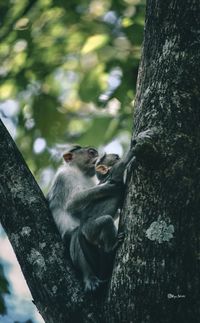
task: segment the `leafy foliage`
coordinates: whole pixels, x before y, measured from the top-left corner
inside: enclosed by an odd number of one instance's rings
[[[145,5],[144,0],[101,0],[85,1],[45,0],[20,0],[15,1],[1,1],[0,6],[1,13],[0,24],[0,58],[1,62],[0,73],[0,101],[7,104],[8,112],[10,98],[19,104],[16,114],[12,117],[0,108],[1,115],[5,118],[10,118],[17,130],[15,138],[19,147],[33,172],[38,175],[49,162],[49,147],[53,147],[57,143],[75,142],[88,145],[89,144],[96,146],[107,143],[123,131],[131,130],[132,102],[134,98],[137,73],[140,56],[140,48],[143,35],[144,15]],[[44,146],[39,152],[34,148],[35,142],[39,138],[43,138]],[[40,158],[36,157],[35,153],[40,153]]]

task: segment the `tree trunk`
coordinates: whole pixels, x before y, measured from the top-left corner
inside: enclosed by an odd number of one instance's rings
[[[120,323],[131,322],[141,323],[200,322],[200,251],[199,247],[200,221],[199,213],[200,207],[200,87],[199,79],[200,71],[200,27],[199,23],[200,4],[199,0],[169,0],[165,1],[157,0],[148,0],[147,4],[146,21],[142,59],[139,73],[134,122],[135,136],[142,130],[153,128],[157,134],[156,144],[160,152],[160,163],[156,166],[151,164],[150,159],[146,164],[140,165],[131,178],[122,221],[122,225],[126,234],[126,241],[118,252],[111,285],[108,302],[108,322]]]
[[[200,59],[199,40],[199,22],[200,2],[196,0],[165,0],[148,0],[143,52],[139,75],[134,122],[135,136],[140,132],[150,128],[155,134],[154,142],[159,158],[155,158],[147,151],[130,179],[121,224],[126,235],[124,245],[118,250],[108,298],[105,302],[91,297],[85,297],[70,265],[64,260],[62,244],[43,196],[17,149],[4,127],[0,123],[0,195],[1,209],[0,218],[14,249],[34,299],[35,303],[46,322],[51,323],[78,322],[141,323],[198,322],[200,307],[199,245],[200,167],[199,159],[200,133],[199,123],[200,119],[199,106],[199,63]],[[100,310],[104,304],[104,311]]]

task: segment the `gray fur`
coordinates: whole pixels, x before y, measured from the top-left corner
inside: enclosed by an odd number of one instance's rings
[[[99,287],[101,280],[93,270],[91,265],[92,263],[92,259],[90,259],[90,248],[93,249],[93,246],[96,246],[97,250],[102,250],[105,256],[99,256],[101,257],[100,261],[104,262],[107,258],[112,264],[113,252],[117,247],[122,238],[122,234],[118,234],[114,222],[115,217],[118,209],[122,204],[124,187],[123,180],[124,171],[134,156],[134,150],[131,150],[124,159],[120,160],[113,154],[105,155],[97,161],[97,165],[102,164],[112,167],[108,175],[101,176],[101,183],[89,191],[92,193],[89,200],[87,195],[83,196],[84,201],[81,201],[81,195],[73,201],[75,205],[81,204],[85,206],[81,211],[81,217],[80,226],[72,235],[70,246],[70,256],[75,267],[82,273],[85,289],[88,292],[94,291]],[[84,246],[81,246],[79,237],[82,233],[88,243]],[[106,272],[101,274],[108,277],[111,273],[109,268],[107,276]],[[110,259],[107,257],[110,252]],[[106,179],[105,183],[101,184],[104,180]]]
[[[64,164],[58,170],[56,174],[51,187],[47,196],[47,199],[55,222],[57,226],[62,238],[64,237],[65,233],[70,234],[76,227],[80,225],[80,221],[79,212],[75,212],[71,213],[69,208],[70,204],[73,204],[73,200],[77,193],[78,193],[94,186],[95,182],[93,178],[94,172],[94,164],[90,162],[97,158],[88,157],[85,159],[85,154],[87,154],[88,148],[81,148],[81,147],[75,151],[73,151],[73,147],[69,152],[73,152],[74,160]],[[76,156],[78,156],[78,162],[76,160]],[[77,168],[77,163],[79,166]],[[82,168],[80,167],[84,164]]]
[[[63,155],[66,163],[59,168],[51,187],[47,197],[52,214],[62,238],[71,237],[70,244],[70,256],[75,267],[81,271],[86,291],[94,291],[99,285],[101,281],[93,271],[88,260],[85,256],[84,250],[86,250],[90,257],[90,247],[85,249],[80,243],[79,235],[82,234],[87,242],[92,245],[107,253],[111,252],[116,249],[118,242],[118,236],[116,228],[114,224],[114,218],[121,203],[123,195],[123,177],[124,171],[133,156],[133,151],[130,151],[126,157],[120,161],[118,156],[114,154],[105,155],[98,161],[107,163],[111,169],[108,176],[105,176],[97,186],[92,178],[94,174],[94,160],[97,159],[97,151],[95,156],[90,156],[90,147],[81,148],[76,146]],[[67,157],[70,152],[70,158]]]

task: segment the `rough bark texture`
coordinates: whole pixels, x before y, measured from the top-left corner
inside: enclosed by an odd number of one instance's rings
[[[147,0],[146,24],[142,59],[139,74],[137,97],[135,105],[134,129],[136,135],[142,130],[154,127],[157,131],[158,135],[156,143],[159,148],[161,157],[160,164],[152,167],[150,162],[138,168],[131,178],[122,221],[127,238],[118,254],[111,284],[108,306],[108,322],[164,323],[175,322],[187,323],[200,322],[200,252],[199,245],[200,223],[200,126],[200,23],[200,0]]]
[[[199,46],[200,37],[199,22],[200,0],[165,0],[148,0],[144,45],[139,75],[134,124],[135,136],[141,131],[152,128],[156,134],[155,143],[160,155],[159,159],[145,158],[131,177],[130,181],[121,224],[126,234],[125,242],[118,252],[109,294],[104,311],[100,311],[101,301],[83,296],[82,289],[69,265],[64,262],[62,245],[43,196],[17,149],[4,127],[0,123],[0,195],[1,209],[0,218],[15,251],[37,307],[47,323],[81,322],[138,323],[170,323],[174,322],[191,323],[200,321],[200,282],[199,268],[200,255],[199,246],[200,168],[200,116],[199,107],[200,101],[199,74],[200,51]]]
[[[64,259],[64,253],[63,246],[44,197],[8,132],[0,121],[0,203],[1,207],[0,216],[0,220],[7,234],[15,252],[25,278],[32,294],[34,302],[44,319],[46,323],[94,322],[92,310],[95,310],[95,304],[89,296],[86,298],[83,293],[83,288],[80,284],[75,276],[71,266]]]

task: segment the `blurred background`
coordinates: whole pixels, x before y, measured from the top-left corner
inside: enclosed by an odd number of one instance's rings
[[[81,0],[1,0],[0,8],[0,116],[23,155],[29,167],[36,178],[44,193],[46,193],[50,182],[60,161],[60,154],[65,144],[70,143],[75,143],[83,145],[91,145],[105,151],[118,153],[122,155],[129,147],[132,128],[133,107],[138,69],[140,59],[144,25],[145,7],[145,0],[95,0],[91,1]],[[0,228],[0,323],[7,323],[38,323],[43,322],[31,301],[31,296],[3,228]]]

